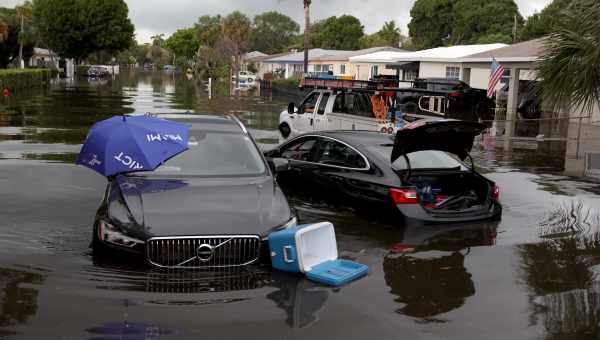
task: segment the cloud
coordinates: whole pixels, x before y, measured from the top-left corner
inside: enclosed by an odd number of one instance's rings
[[[237,9],[251,17],[266,11],[278,11],[291,17],[299,23],[303,23],[303,9],[302,0],[172,0],[168,1],[160,0],[125,0],[129,8],[129,15],[136,28],[137,39],[141,42],[149,42],[151,36],[160,33],[164,33],[168,36],[178,29],[192,26],[200,16],[205,15],[227,14]],[[410,19],[410,12],[415,0],[312,0],[311,15],[312,20],[323,19],[333,15],[349,14],[358,17],[365,27],[365,32],[370,33],[378,31],[385,21],[395,20],[402,29],[404,34],[407,34],[407,26]],[[522,15],[526,17],[544,8],[552,0],[515,0]],[[0,7],[11,7],[23,0],[0,0]]]

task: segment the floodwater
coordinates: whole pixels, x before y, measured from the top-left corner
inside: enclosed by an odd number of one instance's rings
[[[364,216],[349,209],[295,196],[289,197],[302,222],[329,220],[335,224],[341,256],[369,265],[369,276],[341,288],[326,288],[296,276],[260,268],[218,273],[166,273],[143,269],[117,261],[103,262],[94,259],[89,248],[92,223],[106,180],[86,169],[72,165],[89,125],[110,115],[134,112],[191,112],[239,115],[264,148],[277,142],[277,115],[291,99],[267,93],[229,96],[218,89],[209,100],[203,86],[174,75],[129,73],[105,82],[81,81],[57,83],[48,89],[29,89],[0,100],[0,339],[239,339],[244,338],[311,339],[600,339],[600,184],[561,175],[562,157],[551,153],[527,151],[502,152],[485,143],[476,147],[473,154],[479,170],[499,184],[504,211],[502,221],[465,225],[400,228],[380,223],[376,217]]]

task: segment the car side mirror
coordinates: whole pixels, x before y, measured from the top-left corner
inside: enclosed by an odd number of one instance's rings
[[[289,103],[287,110],[289,114],[294,114],[295,112],[295,105],[292,101],[292,103]]]
[[[276,157],[278,158],[268,158],[267,161],[273,173],[277,174],[278,173],[286,172],[286,171],[290,170],[291,167],[290,162],[288,159],[282,158]]]

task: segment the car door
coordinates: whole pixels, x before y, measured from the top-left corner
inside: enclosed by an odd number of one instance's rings
[[[301,132],[301,133],[306,132],[313,131],[314,120],[314,116],[315,112],[318,108],[319,99],[321,96],[321,91],[314,91],[307,95],[298,108],[297,115],[297,119],[294,124],[297,130]]]
[[[317,149],[317,136],[306,136],[297,138],[282,146],[278,150],[275,154],[268,154],[269,157],[279,157],[287,159],[290,161],[290,170],[282,173],[278,175],[278,181],[285,187],[310,187],[311,178],[310,173],[317,165],[314,161]]]
[[[314,160],[318,167],[309,169],[311,174],[307,174],[314,187],[318,187],[324,193],[329,196],[340,197],[349,197],[361,200],[368,200],[372,195],[370,192],[372,186],[369,181],[370,174],[369,172],[370,166],[367,158],[354,148],[338,140],[326,137],[320,137]]]
[[[314,119],[313,130],[317,131],[328,130],[327,121],[327,113],[329,107],[329,103],[331,96],[331,92],[327,91],[328,92],[323,92],[319,101],[318,107],[314,115]]]

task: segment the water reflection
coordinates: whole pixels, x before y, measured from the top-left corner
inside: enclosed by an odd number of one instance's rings
[[[167,328],[157,326],[152,324],[134,323],[125,322],[123,323],[111,323],[99,325],[86,329],[86,332],[93,335],[87,339],[90,340],[113,340],[117,339],[124,340],[156,340],[176,335],[177,332]]]
[[[440,226],[406,227],[404,241],[391,247],[390,252],[384,259],[383,266],[386,283],[396,297],[395,301],[403,305],[395,312],[420,319],[419,322],[445,322],[439,315],[461,307],[467,299],[475,294],[475,286],[471,275],[465,267],[464,263],[465,259],[470,253],[470,247],[494,245],[496,235],[496,223],[484,223],[478,225],[463,227]]]
[[[35,315],[38,308],[37,301],[38,293],[36,289],[26,287],[27,285],[36,284],[42,284],[44,276],[34,273],[26,272],[3,268],[0,268],[0,337],[6,336],[15,333],[9,329],[19,324],[23,324],[31,317]]]
[[[274,273],[274,280],[272,284],[280,289],[278,291],[268,294],[267,298],[275,302],[278,308],[282,309],[287,313],[286,323],[292,328],[304,328],[309,326],[318,320],[318,312],[325,306],[329,293],[329,289],[308,280],[303,277],[281,273]]]
[[[584,208],[582,202],[571,202],[555,208],[540,225],[540,236],[544,238],[541,243],[518,246],[518,251],[521,258],[520,271],[521,280],[528,286],[531,311],[530,322],[534,324],[541,323],[546,331],[547,339],[572,339],[595,338],[600,334],[600,284],[597,280],[600,263],[600,225],[598,217],[598,211]]]

